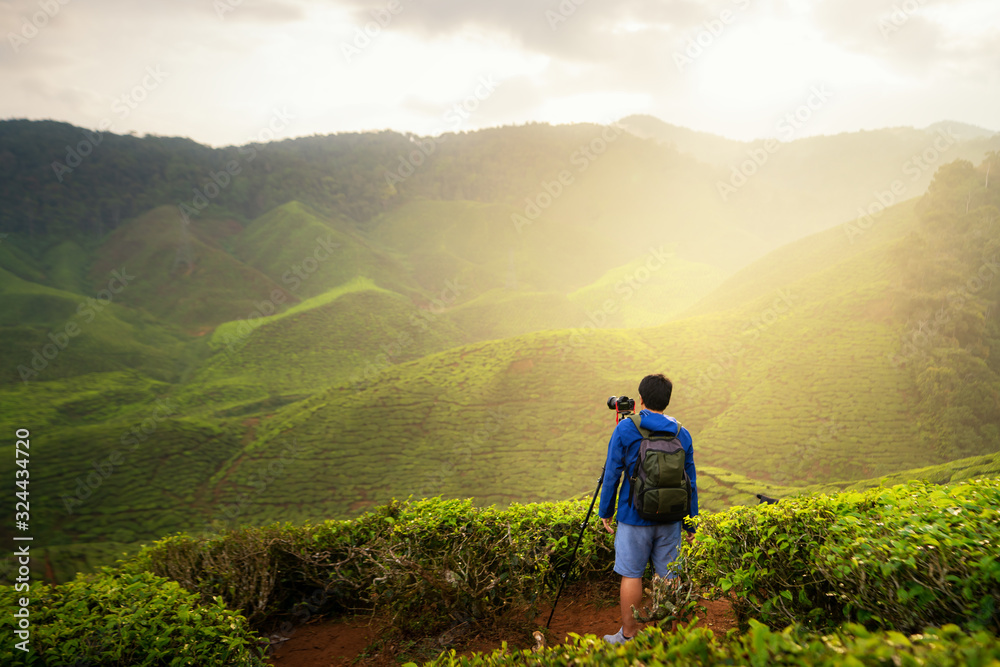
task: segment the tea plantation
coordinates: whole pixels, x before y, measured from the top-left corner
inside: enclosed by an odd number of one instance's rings
[[[304,620],[349,609],[374,609],[389,619],[388,637],[415,638],[439,634],[457,623],[490,623],[502,618],[534,613],[552,600],[558,572],[566,565],[587,500],[477,508],[468,501],[429,499],[382,506],[354,520],[245,528],[213,536],[174,535],[158,541],[117,565],[58,586],[32,584],[30,653],[22,652],[7,641],[0,650],[3,664],[262,664],[262,634],[273,629],[287,634]],[[623,647],[610,647],[591,635],[536,653],[508,645],[491,654],[461,656],[445,650],[432,664],[633,664],[825,664],[989,665],[1000,659],[1000,568],[995,549],[1000,537],[1000,480],[977,479],[943,486],[917,482],[856,492],[794,496],[779,503],[703,514],[698,523],[698,537],[676,566],[683,584],[661,599],[666,619]],[[613,538],[592,522],[570,571],[573,580],[612,578]],[[685,591],[729,599],[741,626],[724,637],[685,624],[698,600]],[[3,586],[0,597],[5,607],[15,608],[19,591]],[[16,619],[7,616],[5,634],[12,636]]]

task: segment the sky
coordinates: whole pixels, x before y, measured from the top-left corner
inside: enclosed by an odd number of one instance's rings
[[[961,121],[1000,132],[1000,0],[59,0],[0,0],[0,118],[53,119],[111,132],[182,136],[215,146],[317,134],[388,129],[425,135],[523,123],[611,122],[632,114],[649,114],[673,124],[741,140],[778,136],[791,113],[798,137],[898,126],[924,127],[941,120]]]

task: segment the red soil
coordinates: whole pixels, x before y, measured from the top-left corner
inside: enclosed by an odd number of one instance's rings
[[[379,637],[385,621],[376,616],[361,615],[331,620],[323,620],[297,628],[288,641],[275,645],[270,658],[270,664],[282,667],[327,667],[333,665],[381,666],[398,664],[400,659],[383,651],[366,656],[366,649]],[[602,635],[616,633],[620,625],[620,612],[615,600],[595,597],[590,590],[569,590],[560,601],[550,627],[547,644],[564,642],[568,633]],[[453,632],[449,642],[461,654],[494,651],[505,640],[511,648],[529,648],[537,643],[529,634],[510,629],[477,634]],[[728,600],[701,601],[707,612],[699,615],[699,625],[704,624],[720,636],[737,625]],[[547,609],[535,619],[534,628],[542,628],[551,610]],[[423,659],[406,657],[419,662]]]

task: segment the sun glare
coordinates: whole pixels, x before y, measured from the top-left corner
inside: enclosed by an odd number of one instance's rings
[[[818,39],[800,24],[771,21],[757,23],[752,26],[731,25],[722,37],[702,48],[701,53],[693,49],[696,59],[691,68],[698,94],[709,106],[730,119],[737,118],[734,130],[752,136],[770,133],[775,121],[801,104],[816,86],[825,86],[833,99],[844,96],[844,87],[883,81],[886,73],[866,56],[848,53],[836,46]]]

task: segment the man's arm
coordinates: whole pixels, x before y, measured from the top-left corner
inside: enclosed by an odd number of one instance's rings
[[[624,466],[624,450],[619,433],[618,427],[616,427],[610,438],[603,476],[601,495],[598,515],[603,521],[606,529],[612,531],[609,521],[614,515],[620,477]]]
[[[693,440],[688,431],[688,437],[689,443],[685,450],[685,471],[689,479],[691,486],[691,499],[690,516],[693,517],[697,516],[699,512],[698,505],[697,475],[694,459],[694,455]],[[689,538],[694,536],[694,528],[688,528],[685,524],[685,528],[688,532]]]

